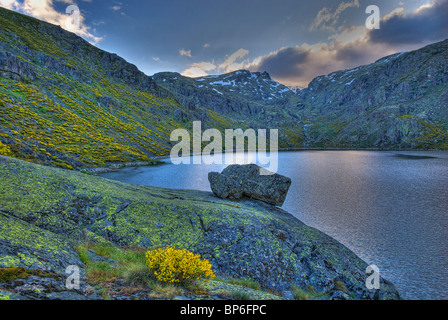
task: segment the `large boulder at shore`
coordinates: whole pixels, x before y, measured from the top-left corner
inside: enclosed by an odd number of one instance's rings
[[[237,200],[245,198],[249,198],[262,201],[268,204],[281,207],[285,200],[291,184],[291,179],[287,177],[277,174],[261,174],[264,169],[254,164],[248,165],[232,165],[224,169],[222,173],[211,172],[208,177],[212,191],[217,196],[222,199]]]

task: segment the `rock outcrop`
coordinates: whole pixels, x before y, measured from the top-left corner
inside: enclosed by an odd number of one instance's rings
[[[0,75],[3,77],[20,81],[33,81],[37,78],[34,72],[30,67],[29,64],[23,61],[19,58],[13,55],[8,52],[0,51]]]
[[[212,193],[184,190],[170,190],[126,184],[71,171],[37,165],[10,158],[0,156],[0,176],[2,182],[0,188],[0,268],[20,267],[41,272],[61,274],[66,279],[65,269],[70,265],[78,265],[84,275],[84,266],[74,247],[82,241],[126,247],[141,247],[147,249],[169,245],[187,249],[210,261],[216,275],[237,278],[249,278],[257,281],[264,289],[279,292],[287,291],[294,285],[305,290],[310,287],[330,297],[342,295],[340,288],[344,288],[343,296],[349,299],[399,299],[400,295],[394,285],[385,279],[381,279],[381,290],[368,290],[365,285],[367,264],[346,247],[326,234],[307,226],[285,211],[259,201],[244,201],[237,203],[215,197]]]
[[[244,198],[248,198],[262,201],[268,204],[281,207],[285,200],[291,184],[291,179],[278,174],[270,174],[262,175],[260,170],[266,170],[252,163],[251,165],[232,165],[224,169],[222,173],[213,172],[208,175],[211,188],[214,194],[222,199],[239,200]]]

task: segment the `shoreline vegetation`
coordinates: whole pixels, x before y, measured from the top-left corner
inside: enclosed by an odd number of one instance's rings
[[[148,161],[123,162],[121,163],[112,163],[108,165],[104,166],[92,167],[83,168],[76,170],[82,173],[91,174],[100,174],[117,171],[124,168],[131,167],[140,167],[157,166],[162,165],[167,163],[161,160],[167,158],[161,157]]]

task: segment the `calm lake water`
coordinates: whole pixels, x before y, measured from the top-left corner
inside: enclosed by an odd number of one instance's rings
[[[283,208],[303,222],[324,232],[341,242],[368,263],[378,265],[383,277],[392,281],[405,299],[448,299],[448,152],[387,152],[365,151],[301,151],[301,152],[280,152],[278,173],[292,178],[293,182]],[[101,175],[107,178],[135,184],[177,189],[191,189],[209,191],[208,172],[221,172],[225,165],[175,165],[171,164],[155,167],[126,168],[120,171]]]

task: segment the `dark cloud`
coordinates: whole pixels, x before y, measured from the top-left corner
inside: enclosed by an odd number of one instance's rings
[[[426,6],[407,14],[398,11],[385,17],[382,21],[381,30],[362,30],[363,26],[345,30],[345,32],[354,31],[357,36],[345,41],[342,34],[333,37],[333,42],[310,46],[306,45],[284,48],[264,56],[258,63],[251,66],[250,71],[266,71],[270,73],[272,78],[287,85],[294,85],[307,86],[310,81],[318,76],[345,69],[353,68],[372,63],[385,56],[398,52],[414,50],[429,44],[448,38],[448,0],[437,0]]]
[[[365,39],[359,39],[352,42],[343,45],[339,44],[333,45],[334,53],[334,58],[338,61],[343,62],[347,67],[352,66],[357,66],[367,63],[371,55],[369,54],[370,48],[366,44]]]
[[[272,75],[270,76],[283,78],[286,77],[297,77],[301,76],[304,72],[304,64],[307,60],[311,51],[305,49],[301,47],[287,47],[279,50],[264,57],[259,64],[255,67],[256,71],[266,71]]]
[[[375,52],[376,49],[368,48],[363,40],[358,40],[351,43],[345,44],[338,42],[330,44],[323,44],[318,47],[301,46],[284,48],[268,55],[264,57],[256,64],[251,65],[250,71],[266,71],[270,74],[272,78],[286,85],[292,85],[307,86],[310,81],[315,77],[333,72],[337,70],[354,67],[371,62],[376,58],[382,57],[381,53]]]
[[[381,25],[381,29],[369,31],[369,40],[374,43],[380,43],[393,45],[410,44],[420,44],[445,40],[448,36],[448,0],[434,0],[429,7],[424,7],[410,14],[396,14],[382,21]]]

